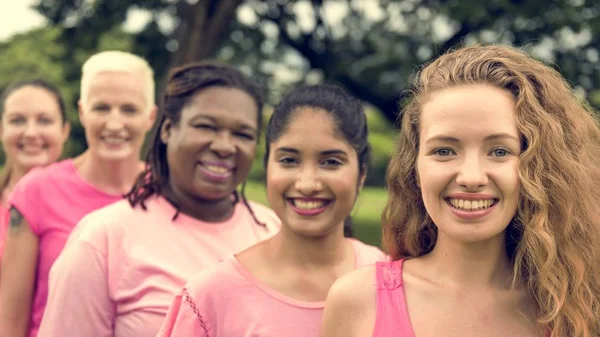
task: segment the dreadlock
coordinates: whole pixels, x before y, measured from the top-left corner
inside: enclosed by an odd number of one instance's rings
[[[168,184],[169,168],[166,152],[166,146],[161,139],[161,129],[164,123],[168,118],[174,125],[179,122],[182,110],[191,98],[200,91],[212,87],[222,87],[239,89],[250,95],[254,100],[258,108],[258,131],[260,135],[263,116],[262,111],[264,100],[260,86],[235,68],[218,62],[198,62],[175,68],[170,72],[168,82],[163,97],[158,119],[153,129],[152,136],[152,144],[146,155],[146,169],[139,175],[130,192],[125,195],[133,208],[138,204],[145,210],[145,201],[153,195],[161,195],[161,188]],[[245,181],[241,188],[241,199],[256,223],[264,227],[266,225],[258,220],[245,195]],[[177,210],[172,220],[178,217],[180,209],[176,202],[169,200]],[[236,204],[240,199],[238,192],[234,191],[232,203]]]

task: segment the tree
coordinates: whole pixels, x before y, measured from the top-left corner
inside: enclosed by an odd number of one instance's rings
[[[565,1],[531,0],[493,0],[482,2],[470,2],[454,0],[383,0],[375,1],[347,0],[247,0],[205,0],[195,1],[139,0],[134,3],[117,0],[69,0],[63,1],[41,0],[37,7],[52,23],[66,26],[64,41],[90,51],[97,49],[99,36],[125,21],[131,8],[143,9],[152,14],[147,26],[136,37],[133,50],[147,57],[157,73],[163,75],[170,65],[213,57],[238,65],[266,83],[275,100],[287,87],[299,82],[325,80],[340,83],[355,95],[377,107],[391,121],[395,120],[398,109],[398,101],[409,86],[409,79],[418,66],[462,43],[495,42],[524,45],[535,55],[553,64],[576,86],[591,94],[600,84],[600,3],[592,0]],[[160,20],[171,21],[175,29],[161,28]]]

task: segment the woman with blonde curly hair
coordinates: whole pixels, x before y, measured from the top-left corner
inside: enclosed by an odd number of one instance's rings
[[[600,170],[600,128],[591,108],[577,98],[559,73],[516,49],[504,46],[471,46],[445,54],[424,68],[418,76],[414,92],[402,115],[402,130],[396,152],[389,165],[387,180],[390,195],[382,217],[384,245],[392,260],[358,270],[338,280],[329,293],[322,328],[322,337],[349,336],[513,336],[600,337]]]

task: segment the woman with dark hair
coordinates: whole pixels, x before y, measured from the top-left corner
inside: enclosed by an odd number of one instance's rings
[[[159,336],[237,337],[246,336],[280,337],[317,336],[327,293],[331,284],[340,276],[359,267],[384,259],[383,253],[375,247],[366,245],[357,240],[344,237],[345,220],[350,213],[365,179],[370,158],[366,117],[361,103],[336,86],[319,85],[299,87],[291,91],[276,108],[269,122],[264,160],[267,178],[267,193],[270,204],[282,221],[281,231],[272,238],[256,245],[195,276],[175,298]]]
[[[70,130],[70,125],[67,119],[63,97],[55,86],[42,79],[34,79],[17,82],[7,87],[0,98],[0,136],[6,159],[0,179],[0,258],[3,250],[5,229],[8,225],[9,214],[7,205],[9,196],[13,188],[20,179],[33,168],[46,166],[58,160],[62,153],[63,147],[68,137]]]
[[[79,336],[149,337],[157,334],[173,296],[193,274],[216,263],[229,254],[235,253],[275,234],[279,227],[279,221],[274,213],[267,207],[248,201],[244,195],[243,183],[250,172],[260,131],[263,101],[259,86],[234,68],[216,63],[197,63],[174,69],[170,76],[153,136],[153,142],[146,159],[146,168],[124,200],[90,214],[79,223],[52,271],[47,309],[38,336]],[[236,190],[241,183],[241,194]]]

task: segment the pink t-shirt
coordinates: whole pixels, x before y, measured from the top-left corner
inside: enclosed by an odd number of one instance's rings
[[[173,301],[158,337],[185,337],[189,336],[200,337],[250,337],[254,336],[269,337],[318,337],[325,302],[305,302],[293,299],[275,291],[257,279],[234,258],[230,257],[223,263],[194,277]],[[357,268],[385,259],[384,255],[378,248],[367,245],[355,239],[350,239],[354,247]]]
[[[402,260],[379,262],[376,265],[376,318],[373,337],[387,337],[392,336],[411,337],[415,337],[409,318],[407,305],[402,280],[402,274],[403,258]]]
[[[79,175],[72,160],[68,159],[42,168],[33,169],[18,182],[11,193],[9,204],[17,209],[28,223],[31,229],[39,239],[39,252],[35,290],[31,314],[31,325],[28,337],[35,337],[43,315],[48,293],[48,275],[51,267],[62,250],[67,239],[73,228],[83,216],[94,210],[122,199],[121,195],[110,195],[98,189],[87,182]]]
[[[0,262],[1,260],[3,255],[4,249],[4,243],[5,239],[8,228],[9,217],[10,219],[9,209],[4,205],[0,205]]]
[[[74,231],[66,247],[51,271],[50,290],[47,308],[38,337],[76,336],[81,337],[148,337],[156,335],[167,312],[172,299],[191,276],[233,254],[275,234],[281,225],[274,212],[265,206],[250,202],[254,214],[266,227],[256,223],[245,205],[240,202],[236,204],[232,218],[220,223],[206,223],[181,213],[173,220],[176,210],[164,197],[153,196],[145,202],[147,211],[138,206],[133,209],[126,199],[90,214],[81,221]]]

